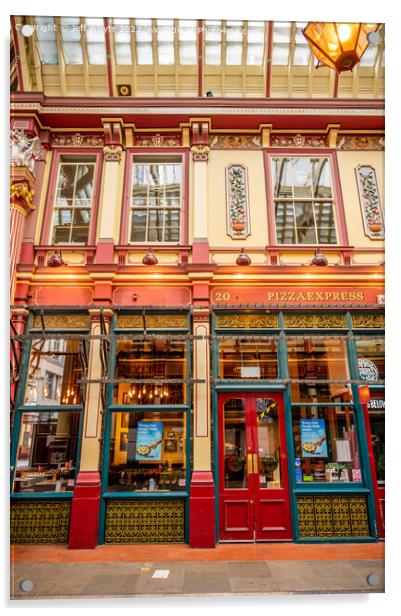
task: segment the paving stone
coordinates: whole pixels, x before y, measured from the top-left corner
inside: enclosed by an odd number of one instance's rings
[[[213,574],[207,573],[198,573],[186,572],[184,580],[183,591],[184,594],[203,594],[224,593],[231,592],[231,587],[226,574],[221,574],[217,573]]]
[[[227,572],[228,576],[233,577],[246,577],[250,578],[257,577],[262,577],[271,576],[271,572],[266,562],[264,561],[254,561],[250,562],[227,562]]]
[[[109,575],[97,575],[93,576],[89,583],[85,585],[82,591],[82,595],[96,595],[94,596],[104,595],[108,596],[115,595],[127,595],[127,596],[136,594],[137,582],[139,578],[139,574],[117,574]]]
[[[259,577],[229,577],[229,581],[232,593],[247,593],[251,594],[255,592],[264,592],[262,593],[277,592],[279,589],[279,584],[269,575],[265,577],[257,576]]]

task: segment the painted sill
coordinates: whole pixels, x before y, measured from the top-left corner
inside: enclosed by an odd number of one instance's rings
[[[189,491],[176,492],[146,491],[148,492],[122,491],[120,492],[105,492],[102,496],[106,499],[117,499],[121,498],[134,500],[141,499],[153,499],[157,498],[166,499],[181,499],[189,497]]]

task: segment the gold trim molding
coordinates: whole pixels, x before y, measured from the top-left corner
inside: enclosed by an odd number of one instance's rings
[[[44,314],[44,322],[46,330],[53,329],[90,329],[90,319],[88,315],[60,314],[56,315]],[[33,325],[33,329],[38,329],[42,330],[42,321],[40,315],[35,315]]]
[[[145,315],[145,324],[147,329],[187,329],[187,319],[186,315],[168,314],[170,315]],[[142,315],[138,314],[132,315],[119,315],[117,319],[117,328],[132,329],[144,329],[144,319]]]
[[[320,315],[284,315],[284,324],[285,328],[298,328],[302,329],[309,328],[316,329],[320,328],[324,329],[337,328],[346,328],[346,320],[344,314],[323,315],[319,314]]]
[[[368,315],[362,314],[357,315],[352,315],[352,320],[353,328],[360,328],[383,329],[385,326],[385,318],[383,314],[372,314]]]
[[[245,329],[253,329],[276,328],[278,327],[278,315],[230,315],[217,315],[216,320],[216,328]]]

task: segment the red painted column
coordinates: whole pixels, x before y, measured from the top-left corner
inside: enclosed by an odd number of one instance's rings
[[[100,475],[98,471],[81,471],[78,475],[74,490],[70,518],[70,522],[69,541],[68,545],[69,549],[92,549],[96,547],[98,543],[99,520],[100,512],[101,484]]]
[[[32,201],[34,192],[32,188],[35,179],[28,169],[22,167],[17,169],[13,170],[10,187],[10,304],[12,305],[14,301],[16,281],[16,271],[20,256],[25,218],[34,208]]]

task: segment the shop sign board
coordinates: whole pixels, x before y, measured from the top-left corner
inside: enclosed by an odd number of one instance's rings
[[[136,452],[135,459],[138,461],[161,461],[163,432],[163,422],[138,422],[137,427],[137,433]]]
[[[327,441],[325,423],[325,419],[300,419],[302,456],[304,457],[328,457],[327,446]]]
[[[211,288],[211,300],[213,304],[270,304],[274,305],[278,304],[306,306],[310,305],[329,304],[334,307],[347,305],[352,306],[378,303],[377,299],[383,292],[382,288],[333,287],[295,286],[268,287],[264,286],[257,287],[241,286],[217,286]]]

